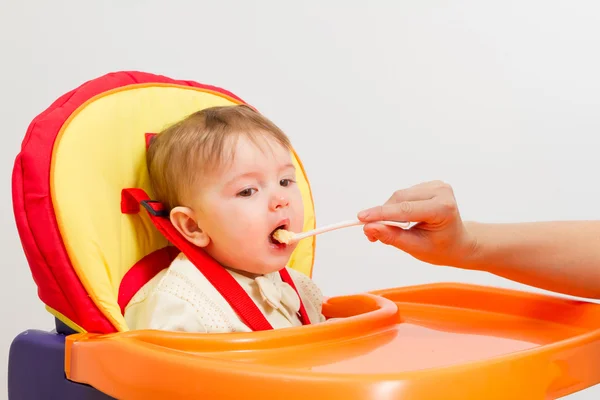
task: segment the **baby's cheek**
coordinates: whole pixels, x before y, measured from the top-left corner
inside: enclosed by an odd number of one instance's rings
[[[222,217],[222,220],[226,221],[227,225],[231,228],[228,229],[238,231],[251,229],[255,219],[254,210],[250,209],[239,208],[235,208],[231,207]]]
[[[302,196],[298,188],[297,190],[294,197],[293,206],[294,213],[298,215],[298,218],[303,219],[304,207]]]
[[[235,234],[244,239],[248,241],[255,241],[260,238],[266,238],[267,235],[264,220],[261,220],[261,218],[256,218],[256,216],[247,216],[242,224],[238,224],[238,228]]]
[[[304,211],[303,206],[304,205],[300,204],[298,206],[294,208],[293,213],[294,211],[294,216],[293,216],[295,224],[298,226],[302,227],[304,222]]]

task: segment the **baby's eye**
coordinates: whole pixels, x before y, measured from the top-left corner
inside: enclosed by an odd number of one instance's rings
[[[280,181],[280,185],[286,187],[293,183],[294,181],[291,179],[283,179],[281,180]]]
[[[238,196],[244,197],[248,197],[252,196],[252,195],[256,190],[257,189],[250,188],[242,190],[238,194]]]

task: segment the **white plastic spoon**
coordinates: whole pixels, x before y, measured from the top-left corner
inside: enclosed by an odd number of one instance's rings
[[[367,224],[365,222],[358,220],[350,220],[328,225],[323,227],[300,233],[296,233],[280,229],[273,234],[273,238],[281,243],[289,244],[303,239],[323,233],[348,227]],[[386,221],[372,221],[372,223],[379,223],[385,225],[397,227],[404,229],[409,229],[417,223],[406,222]]]

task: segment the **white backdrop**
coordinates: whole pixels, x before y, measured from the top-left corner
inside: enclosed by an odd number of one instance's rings
[[[5,388],[8,348],[13,337],[26,328],[52,329],[52,321],[39,300],[15,230],[10,191],[13,162],[29,122],[56,98],[85,81],[115,70],[136,69],[225,87],[256,106],[289,134],[307,169],[313,187],[319,225],[351,218],[362,208],[384,202],[393,190],[431,179],[443,179],[454,185],[464,219],[501,222],[560,219],[593,219],[599,217],[598,152],[600,125],[600,4],[594,1],[409,1],[340,2],[328,1],[278,2],[107,0],[100,2],[24,0],[0,0],[0,110],[4,134],[0,154],[2,184],[0,233],[4,277],[0,281],[0,382]],[[319,237],[314,278],[328,296],[385,287],[444,281],[459,281],[533,290],[491,275],[425,265],[398,251],[368,242],[359,227]],[[579,399],[600,397],[600,386],[570,397]]]

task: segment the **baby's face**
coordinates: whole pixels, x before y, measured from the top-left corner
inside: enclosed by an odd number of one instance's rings
[[[197,217],[198,226],[210,238],[205,250],[222,265],[254,274],[264,274],[280,270],[286,265],[295,247],[281,244],[272,240],[272,233],[280,227],[297,232],[302,231],[304,215],[302,197],[296,182],[296,173],[289,150],[270,138],[265,138],[265,143],[259,147],[242,135],[237,141],[234,158],[219,171],[213,174],[201,184],[196,196],[192,202],[192,208]]]

